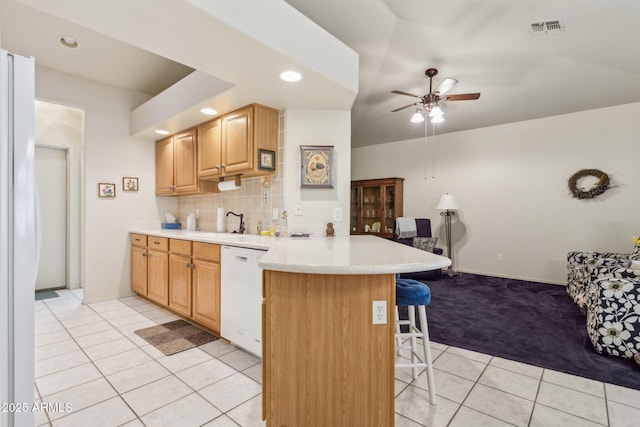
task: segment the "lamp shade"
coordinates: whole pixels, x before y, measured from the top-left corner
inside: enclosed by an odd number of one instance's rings
[[[442,195],[436,208],[438,210],[456,210],[460,208],[455,198],[452,194],[448,193],[446,193]]]

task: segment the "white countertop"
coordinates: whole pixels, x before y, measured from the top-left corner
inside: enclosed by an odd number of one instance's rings
[[[446,267],[451,264],[450,259],[431,253],[375,236],[357,235],[356,236],[309,238],[289,238],[276,240],[273,246],[261,260],[258,264],[264,269],[288,272],[323,274],[379,274],[400,273],[432,270]]]
[[[278,271],[320,274],[384,274],[423,271],[444,268],[451,264],[450,259],[375,236],[360,235],[350,236],[298,238],[265,236],[246,234],[204,232],[200,231],[153,229],[142,227],[131,227],[130,232],[155,236],[220,244],[268,251],[259,263],[260,268]]]
[[[200,231],[194,231],[178,230],[137,227],[131,227],[129,232],[169,238],[187,240],[209,243],[213,243],[254,249],[269,250],[275,242],[277,238],[273,236],[263,236],[248,234],[226,233],[220,233]]]

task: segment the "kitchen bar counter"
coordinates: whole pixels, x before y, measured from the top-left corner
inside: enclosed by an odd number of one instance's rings
[[[277,239],[273,244],[270,251],[263,257],[259,265],[264,269],[276,271],[321,274],[390,274],[432,270],[449,266],[451,261],[447,258],[374,236],[358,235],[356,236],[309,238],[295,238]]]
[[[374,236],[359,235],[353,236],[319,237],[302,238],[263,236],[248,234],[205,232],[201,231],[171,230],[139,227],[132,227],[130,232],[174,239],[180,239],[255,249],[269,250],[259,264],[262,269],[287,272],[301,272],[319,274],[377,274],[400,273],[432,270],[449,266],[451,261],[447,258]]]

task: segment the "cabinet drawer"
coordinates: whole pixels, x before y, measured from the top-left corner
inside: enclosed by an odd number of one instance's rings
[[[192,242],[191,241],[175,239],[170,239],[169,244],[170,252],[174,254],[178,254],[190,256],[191,254],[191,246]]]
[[[146,247],[147,245],[147,236],[143,234],[130,233],[130,240],[131,244],[137,246]]]
[[[205,243],[197,242],[193,242],[193,254],[194,258],[205,259],[216,261],[220,261],[220,245],[216,244]]]
[[[168,250],[168,238],[157,237],[153,236],[149,236],[148,239],[148,245],[149,249],[155,250],[166,251]]]

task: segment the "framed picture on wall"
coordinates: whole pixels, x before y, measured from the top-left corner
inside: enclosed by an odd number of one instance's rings
[[[98,196],[101,198],[115,198],[116,192],[116,187],[115,183],[99,183],[98,186]]]
[[[134,192],[138,191],[138,178],[134,177],[123,177],[123,191],[129,191]]]
[[[270,170],[272,171],[276,169],[275,151],[264,149],[258,149],[258,168],[262,170]]]
[[[334,146],[300,146],[301,154],[301,188],[334,188],[333,156]]]

